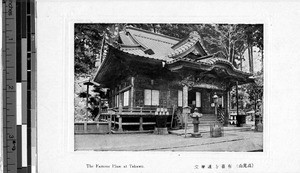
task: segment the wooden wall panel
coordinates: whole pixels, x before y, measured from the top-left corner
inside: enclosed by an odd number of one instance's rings
[[[135,92],[135,105],[133,106],[138,107],[143,107],[144,105],[144,91],[140,89],[136,89]]]

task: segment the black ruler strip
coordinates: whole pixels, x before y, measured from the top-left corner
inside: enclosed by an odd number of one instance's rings
[[[3,8],[3,43],[2,41],[3,49],[2,55],[3,69],[3,135],[3,157],[4,163],[3,167],[4,173],[29,173],[37,171],[36,156],[36,71],[36,58],[35,35],[35,0],[2,0]]]

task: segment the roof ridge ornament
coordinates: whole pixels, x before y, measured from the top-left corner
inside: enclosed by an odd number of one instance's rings
[[[151,49],[149,48],[143,51],[145,52],[145,53],[149,55],[153,55],[154,53],[155,52]]]

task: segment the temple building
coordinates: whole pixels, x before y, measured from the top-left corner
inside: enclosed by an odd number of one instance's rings
[[[99,113],[102,115],[111,115],[113,126],[120,131],[127,128],[131,129],[142,130],[152,129],[155,124],[154,120],[155,116],[164,115],[168,116],[168,127],[180,126],[184,121],[181,116],[183,108],[190,107],[192,112],[197,111],[203,114],[203,120],[208,119],[213,121],[217,121],[225,125],[228,124],[228,120],[230,111],[229,91],[238,84],[242,84],[253,82],[251,78],[252,74],[244,72],[236,68],[227,60],[213,54],[209,54],[204,47],[200,35],[196,32],[192,32],[185,38],[180,39],[132,27],[126,27],[123,31],[119,32],[117,42],[113,43],[107,43],[108,50],[105,56],[100,57],[101,61],[98,71],[94,77],[93,81],[100,84],[104,88],[108,88],[108,99],[110,113]],[[214,95],[218,95],[218,104],[214,104]],[[215,106],[219,109],[216,117]]]

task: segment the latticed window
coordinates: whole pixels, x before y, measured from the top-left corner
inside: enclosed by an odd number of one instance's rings
[[[119,107],[119,95],[116,95],[115,98],[115,106],[118,107]]]
[[[196,92],[196,107],[201,107],[201,93],[200,92]]]
[[[145,89],[144,92],[144,105],[151,105],[155,106],[159,105],[159,90],[155,90]]]
[[[125,92],[124,93],[123,106],[129,106],[129,90]]]
[[[181,107],[183,106],[183,99],[182,101],[183,97],[183,92],[180,90],[178,90],[178,106]]]

